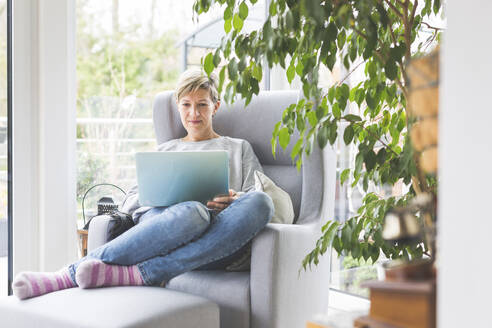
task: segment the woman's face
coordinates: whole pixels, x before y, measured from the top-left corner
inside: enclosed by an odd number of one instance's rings
[[[218,109],[220,105],[220,101],[214,104],[211,98],[208,90],[202,89],[198,89],[197,91],[184,95],[178,100],[177,104],[180,115],[181,121],[189,136],[193,139],[206,139],[211,138],[214,133],[212,126],[212,116]]]

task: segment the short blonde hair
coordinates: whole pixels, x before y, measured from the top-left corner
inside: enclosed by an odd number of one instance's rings
[[[175,92],[176,101],[179,101],[184,95],[195,92],[200,89],[208,90],[210,94],[210,97],[214,104],[215,104],[219,101],[218,82],[217,76],[212,72],[209,77],[202,71],[198,69],[189,69],[182,73],[179,78],[177,86]]]

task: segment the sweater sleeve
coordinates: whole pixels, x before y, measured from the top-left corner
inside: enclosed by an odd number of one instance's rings
[[[256,155],[255,154],[253,149],[249,142],[245,140],[242,147],[242,173],[243,181],[241,191],[246,192],[250,192],[248,191],[254,190],[255,184],[254,171],[257,170],[263,172],[262,167]]]
[[[120,211],[127,213],[131,215],[136,209],[140,207],[140,205],[138,199],[138,187],[139,186],[135,185],[128,191],[125,197],[125,198],[120,206]]]

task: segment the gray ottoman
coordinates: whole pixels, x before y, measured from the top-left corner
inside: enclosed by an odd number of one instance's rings
[[[159,287],[110,287],[90,289],[72,288],[51,293],[38,297],[21,301],[14,296],[0,297],[0,326],[5,328],[16,327],[47,327],[51,328],[84,327],[125,327],[152,328],[156,327],[177,328],[199,327],[204,328],[219,328],[219,309],[216,304],[203,298]]]

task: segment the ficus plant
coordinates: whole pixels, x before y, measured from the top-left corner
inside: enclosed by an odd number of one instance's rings
[[[382,239],[383,220],[387,211],[396,206],[405,206],[420,192],[436,195],[436,177],[422,172],[417,161],[418,153],[413,149],[409,135],[414,120],[408,112],[409,84],[407,68],[412,58],[429,50],[439,39],[441,29],[430,24],[431,18],[442,15],[442,3],[438,0],[302,0],[270,0],[269,15],[261,28],[248,33],[242,31],[243,25],[256,1],[216,0],[196,0],[194,10],[198,16],[218,4],[223,10],[225,36],[220,46],[202,59],[203,68],[207,74],[219,69],[220,91],[228,104],[239,94],[247,105],[258,92],[264,66],[281,65],[290,84],[297,75],[302,83],[304,98],[286,108],[280,121],[273,127],[271,144],[274,156],[278,145],[285,149],[289,144],[296,129],[300,137],[295,143],[290,154],[298,169],[302,166],[302,154],[309,156],[316,142],[322,149],[329,143],[333,145],[339,136],[348,145],[353,144],[357,149],[354,168],[342,170],[339,183],[361,184],[366,193],[356,215],[341,223],[329,217],[322,228],[322,234],[314,248],[303,260],[302,267],[318,263],[319,257],[332,246],[339,255],[350,255],[354,258],[376,261],[382,252],[387,258],[419,258],[429,253],[429,244],[424,240],[410,244],[388,243]],[[324,66],[331,72],[337,63],[343,65],[348,73],[325,91],[319,85],[320,69]],[[401,181],[409,187],[407,193],[398,197],[383,197],[369,190],[370,185],[392,185]],[[346,83],[348,77],[359,65],[364,65],[364,79],[354,87]]]

